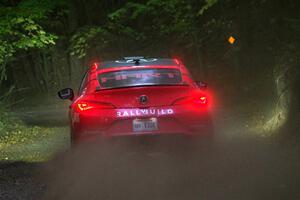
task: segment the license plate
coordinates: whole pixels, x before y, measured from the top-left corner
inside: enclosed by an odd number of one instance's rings
[[[133,130],[134,132],[151,131],[158,130],[158,127],[157,118],[151,118],[149,119],[134,119],[133,122]]]

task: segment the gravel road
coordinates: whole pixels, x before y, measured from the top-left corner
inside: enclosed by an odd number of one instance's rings
[[[223,199],[234,200],[271,199],[300,199],[300,142],[288,143],[274,143],[268,139],[255,137],[248,133],[234,116],[219,115],[215,122],[217,138],[213,147],[206,149],[196,147],[192,153],[180,153],[176,151],[161,151],[155,146],[151,149],[136,151],[136,147],[127,144],[113,145],[103,142],[96,147],[90,145],[79,148],[74,151],[61,153],[47,163],[0,163],[0,199],[106,199],[146,199],[197,199],[216,200]]]

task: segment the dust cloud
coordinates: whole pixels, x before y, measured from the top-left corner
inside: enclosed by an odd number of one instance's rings
[[[264,140],[251,137],[235,138],[218,137],[209,147],[199,143],[192,143],[181,138],[172,140],[161,138],[108,141],[102,139],[92,143],[83,144],[66,153],[59,155],[45,166],[44,173],[47,184],[45,199],[62,199],[66,200],[87,199],[113,200],[118,199],[138,200],[198,199],[289,199],[300,199],[300,194],[298,187],[300,183],[300,167],[298,151],[293,148],[274,145]]]

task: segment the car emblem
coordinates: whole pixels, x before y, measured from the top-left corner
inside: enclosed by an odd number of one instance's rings
[[[148,97],[145,95],[141,95],[143,96],[140,96],[139,100],[141,104],[146,104],[148,101]]]

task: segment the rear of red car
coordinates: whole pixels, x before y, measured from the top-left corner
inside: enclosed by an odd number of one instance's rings
[[[108,137],[121,136],[162,135],[182,134],[187,135],[204,135],[211,134],[211,120],[209,112],[209,100],[206,94],[198,88],[183,65],[171,59],[166,59],[162,61],[168,61],[166,65],[161,65],[161,60],[149,63],[137,62],[133,60],[124,64],[109,62],[94,66],[88,73],[83,87],[80,96],[73,101],[70,112],[73,139],[78,140],[93,138],[97,136],[106,136]]]

